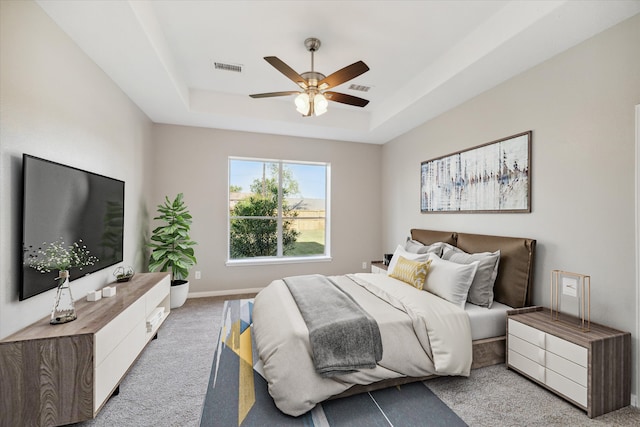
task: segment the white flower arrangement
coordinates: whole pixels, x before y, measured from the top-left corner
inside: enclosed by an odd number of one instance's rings
[[[56,241],[49,243],[44,242],[41,247],[34,250],[30,245],[30,253],[26,262],[28,266],[33,268],[44,274],[55,270],[66,271],[72,268],[81,268],[93,265],[100,260],[91,254],[86,245],[81,240],[65,247],[65,241],[61,238]]]

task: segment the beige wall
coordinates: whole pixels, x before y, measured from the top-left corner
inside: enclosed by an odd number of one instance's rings
[[[141,241],[149,226],[146,216],[147,192],[150,182],[149,154],[152,123],[120,90],[47,16],[34,2],[0,1],[0,289],[0,338],[47,315],[52,307],[55,291],[49,291],[21,302],[18,298],[21,227],[20,217],[22,154],[26,153],[120,179],[125,181],[125,232],[124,265],[134,265],[139,272],[143,265]],[[73,282],[75,299],[112,281],[114,266]]]
[[[592,275],[592,319],[633,333],[637,346],[635,253],[634,124],[634,106],[640,102],[640,14],[636,16],[532,69],[384,145],[383,152],[383,217],[384,229],[383,250],[391,250],[413,227],[536,238],[538,242],[533,299],[536,304],[549,306],[550,273],[553,268]],[[532,212],[528,214],[420,214],[419,179],[420,162],[527,130],[533,130],[532,161]]]
[[[213,294],[265,287],[271,280],[291,275],[312,273],[335,274],[362,271],[362,262],[381,258],[381,236],[380,231],[381,215],[380,170],[382,146],[376,145],[309,139],[169,125],[154,125],[154,162],[155,167],[153,200],[155,206],[163,201],[165,195],[173,198],[177,193],[182,192],[194,218],[191,237],[199,243],[196,249],[198,264],[192,271],[202,271],[202,279],[196,280],[190,275],[190,293]],[[227,255],[228,171],[228,156],[305,161],[330,162],[331,169],[331,262],[322,262],[250,266],[225,266]]]

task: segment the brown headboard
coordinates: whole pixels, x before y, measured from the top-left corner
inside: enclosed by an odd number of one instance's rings
[[[494,287],[494,300],[515,308],[531,306],[531,291],[533,283],[533,274],[536,240],[525,238],[495,236],[417,229],[411,229],[411,238],[427,245],[439,242],[445,242],[458,247],[468,253],[487,252],[494,252],[499,249],[501,253],[497,276]]]

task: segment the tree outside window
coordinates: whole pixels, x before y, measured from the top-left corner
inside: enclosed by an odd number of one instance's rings
[[[229,163],[229,260],[254,259],[275,259],[320,256],[328,256],[326,237],[327,223],[327,198],[328,164],[277,161],[267,160],[230,158]]]

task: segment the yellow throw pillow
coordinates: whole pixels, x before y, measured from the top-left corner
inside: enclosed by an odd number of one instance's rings
[[[425,283],[425,280],[432,260],[422,261],[417,261],[409,260],[401,256],[400,256],[393,270],[389,276],[407,283],[419,290],[422,290]]]

